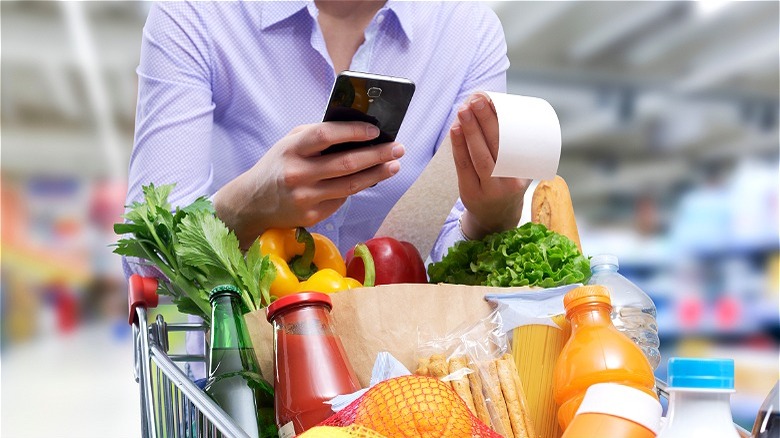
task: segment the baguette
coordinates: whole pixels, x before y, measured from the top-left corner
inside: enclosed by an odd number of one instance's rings
[[[553,180],[544,180],[540,181],[533,193],[531,215],[531,222],[542,224],[549,229],[565,236],[572,240],[582,252],[573,206],[568,186],[563,178],[557,175]]]

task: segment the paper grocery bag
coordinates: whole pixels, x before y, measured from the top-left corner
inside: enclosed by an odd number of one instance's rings
[[[416,351],[418,343],[418,333],[434,336],[442,336],[467,323],[475,323],[490,314],[493,308],[484,298],[486,293],[498,293],[515,292],[524,288],[500,288],[439,284],[399,284],[349,290],[329,295],[333,303],[331,314],[335,331],[340,337],[347,355],[363,387],[368,386],[373,365],[378,353],[387,350],[412,372],[416,367]],[[263,375],[269,381],[273,381],[273,339],[272,326],[266,320],[265,311],[257,311],[246,315],[248,328]]]

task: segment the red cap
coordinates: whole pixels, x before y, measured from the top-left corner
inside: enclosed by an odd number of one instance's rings
[[[288,310],[293,307],[312,305],[325,305],[329,310],[332,309],[332,302],[329,296],[326,294],[318,292],[302,292],[283,297],[273,302],[267,309],[267,319],[270,323],[276,315],[285,310]]]

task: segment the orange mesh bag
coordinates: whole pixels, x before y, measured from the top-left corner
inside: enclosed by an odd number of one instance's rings
[[[362,396],[338,413],[324,421],[321,425],[330,426],[347,426],[355,424],[368,428],[381,434],[388,438],[404,437],[457,438],[502,437],[472,415],[465,403],[451,388],[448,384],[433,378],[418,376],[404,376],[381,382],[370,389]]]

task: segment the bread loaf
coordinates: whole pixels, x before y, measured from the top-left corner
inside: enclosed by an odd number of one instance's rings
[[[564,235],[573,241],[582,252],[582,250],[571,198],[568,186],[562,177],[557,176],[552,180],[544,180],[540,181],[533,193],[531,215],[531,221],[545,225],[548,229]]]

